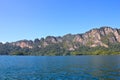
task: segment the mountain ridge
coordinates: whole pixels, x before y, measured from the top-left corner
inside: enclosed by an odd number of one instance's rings
[[[36,38],[35,40],[20,40],[15,42],[7,43],[0,43],[0,54],[4,54],[19,55],[19,54],[24,55],[74,55],[87,54],[110,54],[108,53],[120,54],[120,49],[119,51],[120,43],[120,29],[103,26],[105,27],[95,28],[90,30],[84,33],[80,34],[67,34],[63,36],[57,36],[59,37],[51,36],[47,36],[46,38],[42,38],[40,39]]]
[[[61,37],[61,36],[56,37],[54,36],[47,36],[46,38],[42,38],[40,39],[36,38],[34,41],[30,40],[22,40],[14,42],[12,42],[12,45],[19,46],[22,48],[26,47],[31,48],[33,48],[34,43],[35,44],[40,44],[37,46],[41,47],[39,46],[45,47],[50,44],[63,43],[61,42],[70,43],[78,43],[82,45],[92,47],[101,46],[108,47],[107,42],[106,44],[107,40],[109,43],[113,43],[120,42],[120,29],[108,27],[104,26],[106,27],[96,28],[92,29],[84,33],[80,34],[67,34]],[[106,40],[103,40],[104,39]],[[72,48],[71,49],[72,51]]]

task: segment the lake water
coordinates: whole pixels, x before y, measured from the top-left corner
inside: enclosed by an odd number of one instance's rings
[[[120,80],[120,56],[59,56],[61,57],[57,56],[0,56],[0,80]]]

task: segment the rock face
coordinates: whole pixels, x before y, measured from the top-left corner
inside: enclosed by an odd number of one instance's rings
[[[109,27],[102,27],[98,29],[96,28],[97,29],[93,29],[83,34],[79,34],[71,35],[73,34],[68,34],[62,37],[59,37],[49,36],[44,39],[44,38],[39,39],[35,39],[34,41],[23,40],[11,43],[12,45],[19,46],[22,48],[28,47],[26,48],[32,48],[36,47],[43,48],[49,45],[56,44],[62,44],[61,48],[62,47],[63,47],[69,50],[74,50],[78,48],[83,45],[85,46],[94,47],[100,46],[105,47],[109,47],[109,44],[116,43],[120,43],[120,29],[116,29]]]
[[[29,48],[33,48],[33,41],[23,40],[19,41],[10,43],[15,46],[20,46],[22,48],[27,48],[25,47]]]

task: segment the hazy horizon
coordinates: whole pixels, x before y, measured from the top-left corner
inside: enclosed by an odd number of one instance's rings
[[[20,40],[25,39],[29,40],[33,40],[36,38],[40,38],[48,36],[63,36],[63,35],[71,33],[72,34],[83,33],[90,30],[91,29],[95,28],[99,28],[103,26],[109,26],[113,28],[120,28],[120,22],[119,24],[120,18],[120,9],[119,11],[120,5],[120,1],[118,0],[91,0],[93,1],[87,0],[42,0],[34,0],[36,1],[30,0],[3,0],[5,1],[0,1],[0,26],[0,42],[11,42]]]

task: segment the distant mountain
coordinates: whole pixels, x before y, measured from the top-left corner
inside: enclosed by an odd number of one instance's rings
[[[111,43],[120,43],[120,29],[116,29],[109,27],[102,27],[98,29],[96,28],[97,29],[93,29],[83,34],[74,34],[76,35],[69,34],[65,35],[62,37],[47,36],[44,40],[44,38],[40,39],[36,39],[33,41],[23,40],[11,43],[12,45],[19,46],[22,48],[29,47],[27,48],[32,48],[36,46],[40,48],[43,47],[45,47],[51,44],[57,44],[62,43],[60,44],[65,44],[67,49],[70,50],[76,50],[74,49],[79,48],[79,45],[82,45],[92,47],[102,46],[105,47],[109,47],[108,44]]]
[[[42,53],[43,56],[45,54],[44,49],[48,48],[49,47],[48,51],[46,52],[51,51],[51,56],[52,54],[51,48],[52,50],[53,48],[53,53],[57,52],[57,53],[61,51],[56,51],[55,47],[56,48],[60,48],[58,50],[68,51],[67,52],[67,53],[71,52],[75,52],[75,54],[77,50],[78,54],[79,54],[80,51],[79,51],[82,46],[83,48],[83,46],[91,49],[92,48],[101,47],[106,49],[111,47],[111,45],[115,45],[114,44],[118,46],[119,43],[120,45],[120,29],[108,27],[107,26],[103,26],[105,27],[97,28],[93,29],[85,33],[81,34],[69,34],[65,35],[62,37],[47,36],[44,40],[44,38],[38,39],[33,40],[35,41],[29,40],[21,40],[16,42],[8,43],[7,43],[3,45],[9,44],[10,46],[19,47],[22,49],[26,49],[27,48],[30,55],[32,53],[29,51],[37,52],[37,54]],[[117,51],[113,51],[115,52],[119,52],[118,49]],[[61,53],[60,53],[58,54],[63,54]],[[34,50],[37,49],[36,51]],[[108,51],[107,49],[106,51]],[[42,51],[44,52],[41,52]]]

